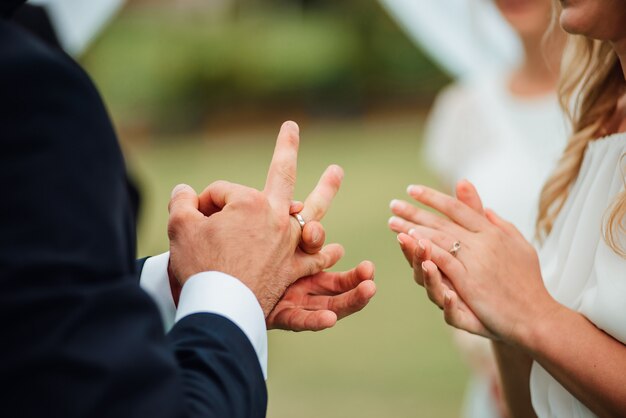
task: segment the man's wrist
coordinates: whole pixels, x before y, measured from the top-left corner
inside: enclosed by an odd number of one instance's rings
[[[178,305],[182,289],[182,286],[176,277],[171,266],[171,260],[168,260],[167,271],[170,289],[172,296],[174,302],[177,307]]]
[[[196,313],[213,313],[227,318],[240,328],[248,338],[256,352],[265,376],[267,376],[267,340],[265,318],[264,313],[256,297],[248,287],[236,278],[224,273],[212,271],[199,273],[190,277],[183,286],[176,315],[176,322],[187,316]]]

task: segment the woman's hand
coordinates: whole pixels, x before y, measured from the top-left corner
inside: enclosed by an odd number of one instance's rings
[[[389,227],[394,231],[399,233],[397,237],[404,255],[413,270],[414,279],[418,285],[424,287],[430,300],[443,310],[448,323],[453,322],[457,327],[478,335],[493,338],[493,336],[479,320],[464,301],[458,297],[449,279],[437,269],[436,264],[431,261],[431,244],[426,238],[434,239],[437,234],[434,230],[425,229],[418,225],[425,217],[434,222],[438,221],[436,215],[420,210],[407,202],[396,200],[391,202],[390,207],[395,216],[391,217],[389,221]],[[484,215],[483,205],[477,192],[473,185],[467,181],[460,181],[456,188],[457,198],[466,204],[480,215]],[[444,303],[447,294],[454,308],[444,310]],[[457,232],[455,224],[449,224],[451,233]]]
[[[414,238],[416,243],[421,238],[433,238],[429,235],[424,235],[430,232],[419,227],[420,223],[429,220],[432,222],[437,222],[436,215],[420,210],[407,202],[399,200],[393,200],[390,204],[390,209],[394,215],[389,219],[388,223],[391,230],[398,233],[398,240],[407,261],[414,270],[414,279],[421,287],[423,284],[423,274],[421,268],[415,269],[414,257],[416,246],[403,245],[403,239],[408,244],[405,237],[401,237],[402,234],[407,234]],[[459,200],[474,210],[479,214],[484,215],[484,209],[480,198],[474,186],[469,181],[463,180],[456,185],[456,195]],[[454,233],[458,232],[457,226],[453,224],[441,226],[450,226],[451,230],[446,232]],[[417,266],[421,266],[421,263],[430,259],[429,256],[422,258],[418,258]]]
[[[415,200],[438,211],[447,218],[416,208],[414,219],[417,226],[417,234],[423,237],[422,241],[427,248],[430,243],[430,254],[433,264],[426,263],[427,271],[438,291],[432,292],[437,304],[443,307],[446,321],[456,327],[480,334],[480,330],[475,325],[476,318],[494,338],[499,338],[512,343],[520,343],[529,336],[529,330],[544,317],[559,309],[560,305],[551,297],[544,286],[536,252],[513,225],[504,221],[490,211],[486,211],[484,216],[457,199],[423,186],[410,186],[408,192]],[[461,247],[455,256],[449,252],[454,242],[461,242]],[[437,283],[445,278],[449,280],[453,288],[444,289]]]
[[[448,324],[460,329],[488,338],[494,339],[495,337],[482,323],[467,304],[457,295],[451,282],[446,275],[441,272],[431,258],[432,244],[428,239],[416,239],[402,233],[397,236],[402,249],[406,257],[413,253],[412,263],[415,281],[426,290],[428,298],[444,312],[444,318]]]
[[[338,320],[357,312],[364,308],[376,292],[376,287],[373,281],[374,275],[374,265],[368,261],[364,261],[354,268],[345,272],[321,272],[312,276],[301,278],[290,286],[286,291],[266,320],[268,329],[280,329],[296,331],[319,331],[334,326]],[[329,268],[339,259],[335,259],[325,268]]]

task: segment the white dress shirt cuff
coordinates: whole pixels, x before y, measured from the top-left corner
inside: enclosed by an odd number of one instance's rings
[[[256,353],[265,378],[267,380],[267,339],[265,318],[261,307],[252,291],[239,280],[227,274],[214,271],[209,271],[196,274],[187,280],[182,289],[175,318],[176,322],[189,315],[197,313],[213,313],[227,318],[240,328],[250,341]]]
[[[169,261],[169,251],[157,256],[149,257],[145,262],[140,277],[140,285],[154,300],[160,312],[166,332],[172,328],[175,322],[176,308],[171,291],[167,269]]]

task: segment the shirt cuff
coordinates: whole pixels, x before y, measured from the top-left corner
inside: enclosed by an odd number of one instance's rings
[[[256,353],[265,378],[267,380],[267,339],[265,318],[261,307],[252,291],[239,280],[227,274],[214,271],[197,273],[187,280],[182,289],[175,318],[176,322],[189,315],[197,313],[213,313],[227,318],[240,328],[250,341]]]
[[[175,322],[176,308],[171,291],[168,274],[169,252],[147,258],[144,264],[140,277],[140,285],[154,300],[160,312],[166,333],[172,328]]]

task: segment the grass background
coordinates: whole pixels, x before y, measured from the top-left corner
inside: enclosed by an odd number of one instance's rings
[[[376,265],[377,295],[364,311],[343,320],[333,329],[319,333],[294,333],[275,331],[269,332],[269,418],[301,417],[457,417],[467,371],[455,351],[439,310],[429,302],[420,288],[412,280],[412,274],[402,256],[394,235],[387,228],[390,199],[404,197],[406,185],[414,183],[434,184],[434,178],[425,168],[420,146],[422,122],[418,115],[404,116],[350,119],[338,121],[311,121],[301,123],[301,146],[296,197],[303,200],[327,164],[336,163],[344,167],[346,174],[343,186],[324,222],[328,235],[328,242],[341,242],[347,253],[336,269],[348,269],[364,259],[372,260]],[[149,142],[126,144],[125,152],[143,191],[143,210],[138,251],[140,256],[159,253],[167,249],[166,229],[168,193],[176,183],[185,182],[200,190],[215,179],[226,179],[262,188],[280,120],[270,126],[236,127],[190,136],[155,138]]]

